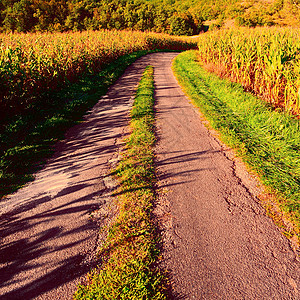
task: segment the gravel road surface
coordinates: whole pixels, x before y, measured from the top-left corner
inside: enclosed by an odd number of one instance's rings
[[[287,299],[300,299],[300,263],[287,238],[282,235],[279,230],[265,214],[257,198],[260,191],[255,182],[240,164],[232,158],[232,153],[218,142],[201,122],[199,113],[188,101],[179,87],[170,68],[172,62],[165,59],[155,69],[157,112],[157,122],[159,142],[156,149],[159,180],[159,199],[155,213],[160,220],[163,237],[163,267],[169,270],[173,289],[171,298],[178,299]]]
[[[0,234],[1,238],[0,253],[0,299],[49,299],[53,300],[62,299],[71,299],[77,285],[91,268],[97,264],[95,257],[98,245],[105,236],[99,229],[109,223],[115,214],[115,207],[110,193],[115,184],[111,178],[106,176],[112,165],[116,162],[129,119],[128,113],[136,87],[147,64],[148,60],[147,56],[129,68],[120,79],[99,102],[85,118],[84,122],[70,129],[66,135],[66,139],[57,145],[57,150],[54,156],[41,171],[36,174],[36,180],[0,202]]]
[[[77,285],[85,276],[88,270],[96,264],[95,253],[104,236],[99,231],[99,226],[107,225],[116,213],[110,193],[115,184],[111,178],[106,176],[112,164],[116,162],[128,124],[128,112],[136,86],[146,65],[152,64],[155,68],[155,76],[157,107],[157,124],[159,141],[156,149],[159,178],[159,197],[155,211],[162,233],[163,257],[161,267],[169,269],[172,285],[172,299],[300,299],[300,262],[289,242],[265,214],[256,197],[259,190],[249,175],[230,157],[230,152],[218,142],[203,125],[197,112],[184,96],[171,71],[171,62],[177,53],[157,53],[140,58],[109,91],[85,118],[83,123],[72,128],[66,135],[66,139],[58,144],[56,154],[36,176],[36,180],[0,202],[0,226],[1,236],[0,261],[0,299],[71,299]]]

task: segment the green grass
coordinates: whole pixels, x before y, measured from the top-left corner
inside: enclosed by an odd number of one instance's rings
[[[31,174],[40,168],[48,157],[53,153],[53,146],[56,141],[63,138],[65,131],[70,127],[81,121],[82,117],[87,110],[97,103],[101,96],[105,94],[109,86],[121,76],[126,68],[138,58],[152,51],[141,51],[121,57],[111,64],[107,65],[101,72],[95,75],[85,76],[80,79],[77,83],[70,85],[58,92],[49,92],[43,95],[24,114],[16,116],[10,123],[3,128],[0,127],[0,198],[4,195],[11,193],[15,191],[27,182],[34,179]]]
[[[117,219],[110,229],[107,241],[100,253],[105,262],[102,268],[91,273],[88,277],[88,284],[79,286],[74,299],[166,299],[163,277],[155,267],[154,263],[158,255],[154,226],[151,220],[151,210],[155,196],[154,191],[155,176],[153,147],[155,142],[154,123],[154,98],[153,67],[147,67],[139,84],[131,114],[131,133],[121,160],[115,171],[120,183],[120,187],[117,191],[119,214]]]
[[[300,130],[299,121],[286,113],[274,109],[259,99],[244,91],[241,85],[220,78],[215,75],[204,70],[197,59],[197,51],[189,51],[181,54],[175,60],[173,68],[178,80],[189,97],[200,110],[213,128],[219,132],[222,140],[231,147],[235,149],[237,153],[260,178],[269,191],[275,194],[281,210],[286,213],[296,226],[296,232],[299,233],[300,227]]]

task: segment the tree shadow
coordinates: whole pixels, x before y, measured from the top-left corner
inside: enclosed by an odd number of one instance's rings
[[[54,154],[43,168],[35,174],[36,180],[21,189],[16,193],[3,199],[0,204],[0,233],[3,241],[0,247],[1,278],[0,289],[1,299],[31,299],[59,288],[79,278],[85,274],[99,263],[95,255],[96,245],[101,220],[90,218],[91,212],[102,209],[108,200],[107,192],[111,193],[102,181],[110,167],[110,161],[119,150],[122,143],[116,142],[126,134],[125,128],[129,120],[128,110],[138,82],[146,66],[155,61],[146,56],[139,60],[138,63],[128,68],[124,75],[93,108],[84,118],[83,122],[73,127],[66,132],[64,140],[57,143]],[[63,295],[67,298],[71,296],[77,286],[71,286],[71,295]],[[90,174],[86,178],[83,174]],[[93,254],[93,259],[88,258]],[[107,215],[112,214],[108,210]]]

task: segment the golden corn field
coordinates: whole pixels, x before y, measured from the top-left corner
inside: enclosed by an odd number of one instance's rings
[[[207,64],[212,64],[216,69],[221,70],[233,80],[240,83],[248,90],[254,92],[276,107],[280,107],[291,113],[299,115],[300,111],[300,31],[297,29],[285,28],[257,28],[255,29],[242,29],[214,31],[200,36],[198,44],[200,56],[200,60]]]
[[[165,49],[174,49],[178,50],[191,48],[191,44],[187,40],[187,39],[160,34],[128,31],[104,31],[93,31],[70,33],[41,33],[19,34],[0,34],[0,118],[4,116],[11,115],[21,112],[32,103],[35,95],[42,92],[55,89],[65,83],[76,81],[79,75],[86,73],[93,73],[101,70],[104,64],[108,63],[125,54],[140,50]]]

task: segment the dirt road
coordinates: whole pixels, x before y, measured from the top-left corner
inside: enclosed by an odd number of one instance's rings
[[[114,214],[114,207],[110,192],[114,184],[106,175],[112,163],[116,161],[128,121],[128,113],[133,93],[145,66],[150,64],[155,67],[157,110],[158,144],[156,150],[160,182],[159,199],[155,212],[163,230],[163,258],[162,266],[169,269],[173,285],[173,298],[178,299],[299,299],[300,264],[288,241],[265,215],[255,196],[256,189],[246,173],[227,157],[226,152],[201,123],[198,113],[186,99],[171,72],[171,62],[176,53],[158,53],[143,57],[134,64],[85,119],[83,123],[73,128],[68,132],[65,140],[58,145],[56,154],[41,171],[36,174],[36,180],[0,203],[0,228],[1,232],[0,265],[0,299],[70,299],[78,283],[92,266],[96,264],[95,253],[98,245],[103,237],[97,227],[107,224]]]
[[[255,195],[260,192],[256,184],[241,166],[229,158],[231,153],[216,140],[201,123],[198,112],[188,102],[178,85],[170,69],[160,64],[155,70],[157,110],[157,122],[159,142],[156,149],[159,176],[160,196],[155,214],[159,217],[163,231],[164,257],[162,266],[169,269],[173,288],[173,298],[178,299],[300,299],[300,265],[298,256],[293,251],[289,242],[265,214]]]
[[[99,232],[99,227],[107,225],[114,215],[114,206],[110,194],[115,182],[106,176],[111,166],[116,160],[129,121],[128,113],[136,87],[147,63],[148,58],[143,58],[127,70],[123,77],[118,81],[85,118],[83,123],[71,129],[67,134],[65,140],[57,145],[57,150],[54,156],[41,171],[36,174],[36,180],[0,202],[0,234],[1,238],[0,257],[0,299],[71,299],[77,284],[96,263],[95,256],[97,248],[103,237],[103,233]]]

